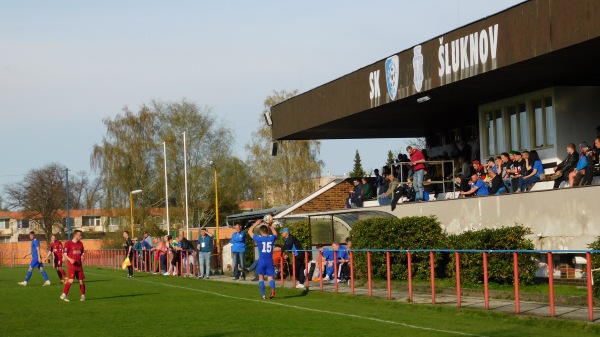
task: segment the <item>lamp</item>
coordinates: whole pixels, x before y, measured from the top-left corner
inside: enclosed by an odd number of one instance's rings
[[[431,99],[430,98],[429,96],[424,96],[417,99],[418,104],[419,103],[422,103],[427,101]]]
[[[134,190],[130,192],[129,197],[130,195],[130,212],[131,230],[131,237],[134,237],[134,228],[133,209],[133,195],[136,194],[142,193],[142,190],[140,189],[136,190]]]

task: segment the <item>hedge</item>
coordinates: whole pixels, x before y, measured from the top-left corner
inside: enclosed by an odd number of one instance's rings
[[[600,297],[600,272],[595,272],[597,273],[592,273],[593,277],[593,293],[595,297]],[[595,269],[600,268],[600,254],[591,254],[592,262],[591,269]],[[593,250],[600,250],[600,236],[595,241],[588,245],[589,248]]]

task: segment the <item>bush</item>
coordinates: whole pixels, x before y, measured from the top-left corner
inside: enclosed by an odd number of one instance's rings
[[[301,243],[304,249],[309,249],[310,245],[310,239],[308,221],[299,221],[291,224],[287,224],[277,229],[278,233],[278,237],[275,243],[283,247],[285,243],[285,239],[281,236],[281,230],[286,227],[290,229],[290,234],[295,236]],[[250,266],[254,261],[255,258],[254,253],[254,248],[255,244],[252,238],[252,233],[248,234],[250,235],[246,235],[246,252],[245,256],[246,260],[246,266]],[[258,233],[258,227],[255,232]]]
[[[503,227],[496,229],[485,229],[474,231],[468,231],[461,234],[448,237],[448,248],[452,249],[495,250],[532,250],[534,247],[532,242],[524,237],[532,233],[531,229],[520,226]],[[488,253],[488,280],[500,283],[514,283],[513,264],[513,253]],[[474,284],[483,283],[483,260],[482,253],[460,253],[461,282]],[[518,255],[519,273],[519,282],[523,284],[532,284],[537,267],[532,261],[534,255],[521,253]],[[451,253],[449,263],[446,267],[447,276],[455,276],[455,255]]]
[[[592,273],[593,277],[593,293],[595,297],[600,297],[600,272],[595,272],[597,273]],[[600,254],[591,254],[592,262],[591,269],[595,269],[600,268]],[[600,250],[600,236],[595,241],[588,245],[589,248],[593,250]]]
[[[350,233],[353,250],[368,249],[438,249],[444,247],[445,237],[438,219],[434,216],[427,217],[375,218],[360,221],[353,226]],[[419,279],[428,279],[430,275],[430,262],[429,253],[412,253],[412,261],[413,277]],[[408,279],[407,253],[391,253],[391,278]],[[373,252],[371,256],[372,273],[373,277],[382,278],[387,278],[386,255],[382,252]],[[356,252],[354,256],[354,267],[357,277],[367,278],[367,272],[366,253]],[[441,254],[436,254],[435,259],[438,266],[442,258]]]

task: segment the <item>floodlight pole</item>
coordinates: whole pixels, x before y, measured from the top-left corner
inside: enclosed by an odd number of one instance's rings
[[[70,220],[69,201],[69,190],[68,169],[65,169],[66,179],[66,216],[67,232],[68,240],[72,239],[71,238]]]
[[[134,237],[134,227],[133,208],[133,194],[138,194],[142,192],[142,190],[133,190],[135,191],[131,191],[129,195],[130,197],[130,212],[131,230],[131,237]]]
[[[166,213],[167,234],[169,234],[170,229],[169,216],[169,203],[168,184],[167,167],[166,146],[166,142],[163,142],[164,165],[164,169],[165,189],[165,194],[166,202],[165,200],[166,212]]]
[[[185,192],[185,208],[186,230],[186,237],[189,238],[189,225],[188,206],[188,197],[187,170],[187,164],[186,143],[186,134],[184,131],[183,133],[184,156],[184,170]]]

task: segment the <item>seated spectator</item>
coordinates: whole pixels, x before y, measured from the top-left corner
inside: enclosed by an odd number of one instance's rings
[[[586,142],[581,142],[579,148],[581,152],[579,155],[579,159],[576,165],[574,170],[569,173],[568,178],[569,187],[572,187],[576,185],[580,185],[580,183],[585,173],[585,171],[588,165],[588,157],[586,154],[590,148]]]
[[[436,191],[436,187],[434,183],[432,185],[433,175],[430,171],[430,167],[426,167],[424,170],[423,184],[424,188],[424,192],[423,201],[429,201],[429,196],[431,195],[435,195]]]
[[[347,208],[353,208],[362,207],[362,200],[358,197],[361,195],[363,186],[362,185],[358,178],[353,180],[354,187],[353,190],[350,190],[350,196],[347,202]]]
[[[509,192],[513,193],[517,190],[519,178],[525,174],[526,170],[526,165],[525,161],[522,156],[522,155],[519,151],[515,151],[513,155],[514,161],[513,159],[512,167],[510,170],[510,185]],[[505,183],[506,186],[506,180]]]
[[[373,189],[369,183],[368,182],[366,177],[362,177],[362,190],[360,195],[359,196],[360,204],[359,208],[363,206],[365,200],[368,200],[373,198],[374,192],[373,194]]]
[[[386,192],[378,196],[378,201],[379,205],[390,205],[393,197],[393,192],[396,187],[397,187],[398,183],[398,182],[395,178],[392,173],[389,173],[386,178],[388,179],[386,179],[389,183],[388,188]]]
[[[374,170],[375,178],[375,182],[373,188],[374,186],[375,194],[377,195],[381,194],[380,191],[379,191],[383,181],[383,177],[379,174],[379,170],[377,169]]]
[[[569,174],[575,167],[578,161],[578,154],[575,147],[575,144],[571,143],[566,147],[567,155],[565,159],[560,163],[554,167],[555,174],[562,175],[556,179],[553,188],[555,189],[559,188],[562,181],[567,181]]]
[[[465,197],[471,197],[475,195],[469,194],[463,194],[463,192],[467,192],[471,190],[471,187],[469,183],[470,180],[462,176],[459,176],[455,177],[455,182],[456,186],[458,186],[460,190],[460,194]]]
[[[472,164],[473,170],[477,175],[479,180],[485,180],[486,176],[485,172],[485,168],[482,166],[480,161],[478,160],[474,160]]]
[[[507,159],[505,156],[506,153],[504,153],[500,156],[503,158],[503,172],[504,172],[502,176],[503,182],[508,192],[510,193],[512,188],[512,181],[511,174],[513,173],[514,165],[514,155],[515,151],[510,151],[507,155]]]
[[[340,246],[338,252],[338,261],[339,265],[338,270],[338,279],[345,280],[343,281],[349,282],[351,277],[350,272],[349,261],[350,263],[349,253],[352,243],[350,238],[346,238],[346,246]]]
[[[498,195],[507,192],[502,179],[500,175],[495,172],[497,171],[491,170],[489,173],[490,181],[490,185],[491,185],[488,191],[490,195]]]
[[[534,184],[540,180],[540,175],[544,173],[543,165],[536,150],[532,150],[528,155],[528,157],[526,160],[527,175],[519,177],[517,190],[514,192],[524,192],[527,185]]]
[[[486,183],[481,180],[477,174],[473,174],[471,177],[471,188],[470,190],[466,192],[462,191],[460,193],[465,196],[470,195],[474,195],[478,196],[489,195],[489,193]]]

